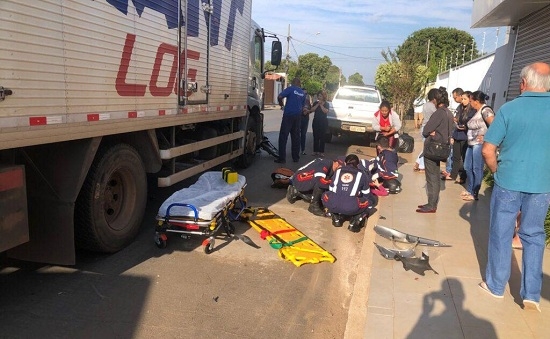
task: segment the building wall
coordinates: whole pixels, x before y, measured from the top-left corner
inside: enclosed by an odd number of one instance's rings
[[[455,88],[459,87],[465,90],[474,91],[481,90],[489,96],[488,104],[497,109],[506,101],[506,93],[508,86],[515,42],[515,35],[509,35],[508,43],[498,48],[494,53],[488,54],[463,65],[451,69],[445,72],[438,74],[434,87],[446,87],[450,95]],[[451,108],[455,108],[459,105],[450,96]]]

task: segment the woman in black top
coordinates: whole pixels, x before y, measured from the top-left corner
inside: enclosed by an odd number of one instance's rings
[[[327,101],[327,96],[326,92],[321,90],[317,94],[317,101],[313,105],[311,109],[314,111],[314,116],[312,124],[313,134],[313,155],[324,156],[325,146],[325,135],[327,132],[328,126],[328,122],[327,115],[329,111],[329,105]]]
[[[466,172],[464,169],[463,164],[467,147],[467,122],[472,118],[476,111],[470,104],[469,96],[473,93],[469,91],[465,91],[461,97],[461,105],[459,105],[455,119],[456,127],[452,134],[453,142],[453,154],[451,171],[450,176],[457,184],[463,184],[466,180]]]
[[[447,90],[440,88],[435,94],[436,105],[437,109],[429,119],[422,132],[423,136],[426,138],[425,143],[431,140],[444,143],[450,142],[450,138],[453,130],[454,124],[453,115],[448,108],[449,103]],[[441,182],[440,175],[440,162],[424,157],[425,165],[426,189],[428,199],[428,203],[423,205],[419,205],[416,212],[421,213],[435,213],[437,209]]]

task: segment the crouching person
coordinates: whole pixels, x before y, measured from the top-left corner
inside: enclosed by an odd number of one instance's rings
[[[379,179],[382,183],[383,187],[387,189],[392,195],[401,192],[401,183],[400,179],[401,175],[398,171],[398,154],[394,149],[390,147],[389,139],[385,137],[381,137],[378,139],[377,152],[377,156],[374,160],[374,169],[372,172],[378,174]]]
[[[353,232],[359,232],[373,208],[377,203],[377,198],[370,193],[369,182],[370,184],[370,176],[358,168],[359,163],[359,159],[355,154],[350,154],[345,159],[345,165],[337,169],[332,178],[328,191],[323,194],[322,201],[324,205],[332,215],[332,224],[336,227],[341,227],[345,219],[349,219],[349,224],[348,229]]]
[[[323,158],[317,158],[297,170],[290,178],[290,184],[287,190],[287,200],[292,204],[299,198],[309,202],[308,211],[317,216],[324,216],[324,212],[321,203],[321,197],[323,193],[328,187],[330,183],[330,178],[337,168],[344,164],[342,161]]]

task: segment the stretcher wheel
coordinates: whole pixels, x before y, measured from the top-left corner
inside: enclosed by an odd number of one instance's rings
[[[155,234],[155,243],[158,248],[163,249],[167,247],[167,238],[166,234],[157,234],[159,233]]]
[[[209,254],[213,252],[214,248],[214,240],[209,238],[207,239],[205,239],[202,244],[204,246],[204,250],[205,254]]]
[[[235,232],[235,227],[232,222],[227,222],[227,226],[226,231],[227,229],[227,235],[230,236],[234,234]]]

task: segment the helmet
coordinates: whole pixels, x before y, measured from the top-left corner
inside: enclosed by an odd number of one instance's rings
[[[388,179],[383,182],[383,186],[388,189],[389,193],[394,194],[401,192],[401,184],[398,179],[393,178],[392,179]]]

